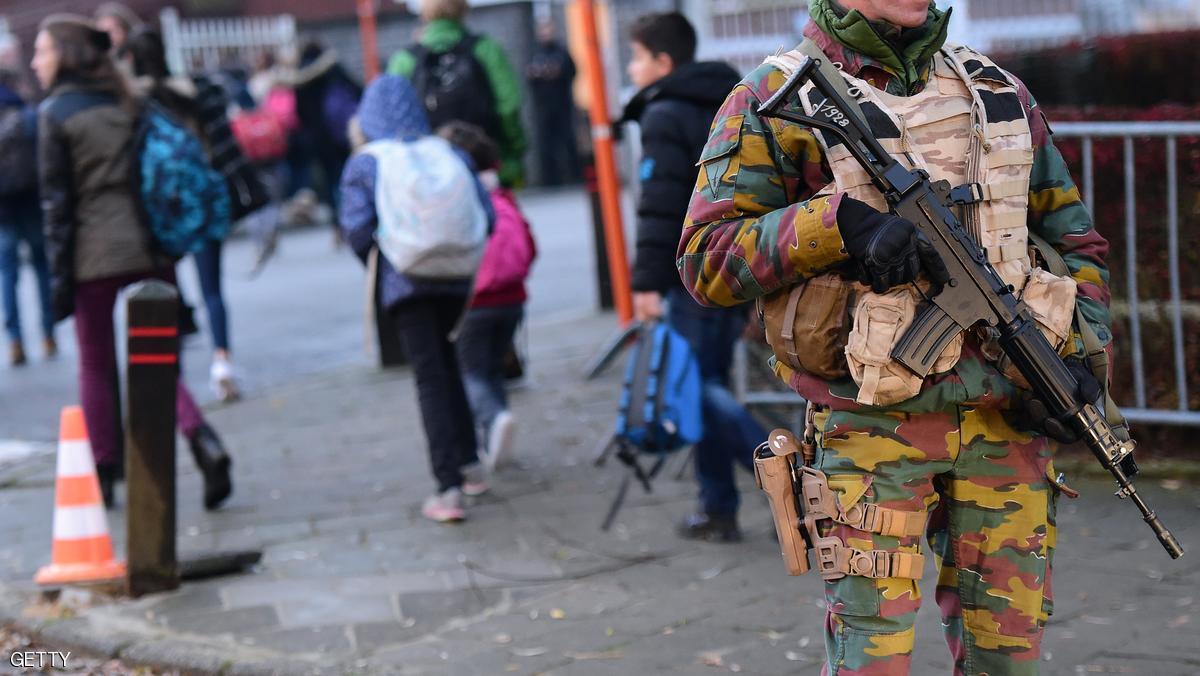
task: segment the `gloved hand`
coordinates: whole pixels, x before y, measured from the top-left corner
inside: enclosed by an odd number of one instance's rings
[[[1044,434],[1062,443],[1070,444],[1080,440],[1080,437],[1067,420],[1052,417],[1045,403],[1037,398],[1036,394],[1027,390],[1021,390],[1018,405],[1022,412],[1027,427]],[[1076,396],[1079,401],[1095,403],[1103,392],[1101,384],[1081,358],[1064,358],[1064,363],[1077,382]]]
[[[859,267],[860,281],[871,286],[876,293],[884,293],[890,288],[913,282],[922,269],[938,284],[949,282],[949,274],[943,262],[930,241],[918,231],[912,222],[893,214],[880,212],[863,202],[844,196],[839,206],[836,219],[847,252]]]

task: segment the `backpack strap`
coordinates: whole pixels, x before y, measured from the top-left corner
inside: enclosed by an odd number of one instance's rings
[[[669,362],[668,356],[669,346],[667,325],[660,321],[653,324],[649,338],[650,359],[646,382],[647,389],[646,394],[644,421],[657,424],[662,420],[663,406],[663,396],[668,384],[664,382],[666,375],[666,368]]]
[[[1105,416],[1109,424],[1117,430],[1124,430],[1127,438],[1128,423],[1110,395],[1109,378],[1110,359],[1104,345],[1084,316],[1076,302],[1075,311],[1075,323],[1083,344],[1085,355],[1084,360],[1089,369],[1101,384],[1104,401]],[[1060,277],[1070,277],[1070,271],[1061,254],[1042,237],[1030,229],[1028,233],[1030,242],[1045,262],[1049,271]]]
[[[455,47],[455,48],[468,54],[474,58],[474,50],[476,46],[481,39],[479,35],[468,31],[464,31],[463,37]]]

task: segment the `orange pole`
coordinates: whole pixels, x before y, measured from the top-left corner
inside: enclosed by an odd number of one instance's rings
[[[619,321],[624,325],[630,322],[633,316],[630,273],[626,250],[620,199],[620,187],[616,165],[604,72],[593,0],[578,0],[585,45],[585,70],[590,92],[589,112],[593,147],[599,190],[611,284]]]
[[[362,45],[365,79],[368,84],[379,75],[379,60],[377,46],[377,39],[375,5],[375,0],[357,0],[357,11]]]

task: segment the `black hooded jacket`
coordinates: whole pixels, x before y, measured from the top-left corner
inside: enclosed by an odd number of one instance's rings
[[[665,293],[681,284],[676,265],[676,252],[697,174],[696,164],[707,139],[714,116],[728,94],[740,80],[740,75],[727,64],[718,62],[701,62],[681,65],[664,78],[640,91],[626,107],[620,122],[638,121],[641,128],[643,159],[640,166],[641,194],[637,210],[636,252],[632,280],[633,290]]]

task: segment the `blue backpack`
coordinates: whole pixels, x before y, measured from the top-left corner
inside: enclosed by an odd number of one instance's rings
[[[224,239],[231,226],[231,204],[225,181],[210,165],[206,152],[198,139],[157,104],[147,103],[139,118],[135,137],[133,170],[142,217],[159,249],[165,254],[177,258],[199,251],[207,241]]]
[[[601,526],[601,530],[609,530],[623,504],[632,480],[636,479],[647,493],[652,492],[652,481],[663,468],[670,453],[699,441],[703,435],[702,402],[703,383],[697,361],[687,340],[664,323],[652,321],[637,328],[637,339],[631,350],[621,395],[615,433],[605,444],[594,461],[597,467],[602,466],[611,454],[630,470],[621,483]],[[650,467],[643,466],[639,457],[645,454],[655,457]],[[610,357],[605,357],[592,373],[597,373]],[[619,340],[622,345],[630,334],[632,329]]]
[[[651,322],[643,327],[629,357],[616,426],[616,437],[626,444],[644,452],[658,454],[674,451],[699,441],[703,433],[701,399],[703,386],[697,361],[686,339],[663,322]]]

